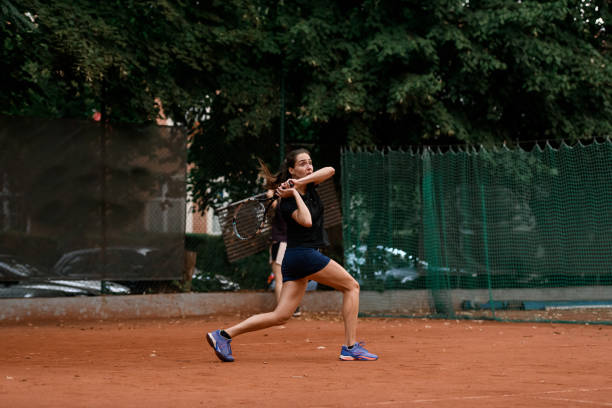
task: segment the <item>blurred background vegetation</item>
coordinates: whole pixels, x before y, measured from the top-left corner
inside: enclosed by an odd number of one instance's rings
[[[99,1],[83,0],[0,0],[2,49],[0,59],[2,74],[0,115],[52,118],[90,118],[98,112],[102,124],[153,122],[160,116],[160,100],[166,116],[189,131],[190,192],[201,211],[259,192],[256,156],[275,169],[279,164],[282,150],[303,146],[311,149],[316,164],[339,166],[340,147],[356,148],[432,146],[531,143],[537,140],[587,140],[612,134],[612,70],[609,39],[610,1],[560,0],[434,0],[292,1],[250,0],[196,1],[134,0]],[[230,266],[216,254],[205,259],[198,257],[198,267],[216,269],[232,277],[246,273],[239,264]],[[213,254],[222,245],[217,238],[204,238],[198,243]]]

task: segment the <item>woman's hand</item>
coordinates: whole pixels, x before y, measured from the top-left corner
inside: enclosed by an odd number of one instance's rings
[[[290,178],[284,183],[282,183],[282,185],[286,185],[288,187],[300,187],[304,185],[305,185],[305,183],[299,179]]]
[[[288,198],[293,196],[294,194],[295,188],[293,184],[290,185],[289,182],[284,182],[276,189],[276,193],[282,198]]]

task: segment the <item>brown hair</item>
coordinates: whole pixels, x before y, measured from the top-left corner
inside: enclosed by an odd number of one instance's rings
[[[265,178],[264,188],[271,190],[275,189],[283,182],[292,177],[287,169],[295,167],[296,158],[299,154],[306,153],[310,156],[310,152],[306,149],[300,148],[291,151],[287,154],[278,172],[273,174],[261,159],[257,158],[260,165],[260,170]]]

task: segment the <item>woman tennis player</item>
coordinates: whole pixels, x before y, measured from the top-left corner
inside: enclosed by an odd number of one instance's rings
[[[288,178],[275,189],[281,198],[280,210],[287,224],[287,247],[282,264],[283,287],[279,301],[274,311],[255,315],[229,328],[208,333],[207,340],[220,360],[229,362],[234,361],[230,344],[233,338],[245,333],[283,324],[290,318],[302,300],[309,280],[313,280],[343,292],[342,312],[344,321],[345,343],[341,348],[339,359],[344,360],[377,360],[378,356],[367,351],[362,344],[356,341],[356,334],[359,305],[359,284],[342,266],[321,253],[319,249],[327,245],[327,239],[323,224],[324,209],[315,187],[322,182],[332,177],[336,171],[331,167],[324,167],[314,172],[310,153],[305,149],[298,149],[289,153],[285,160],[284,167]],[[268,170],[267,178],[271,176]]]

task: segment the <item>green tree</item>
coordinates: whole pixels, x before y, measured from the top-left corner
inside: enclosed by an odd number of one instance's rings
[[[171,111],[179,107],[185,111],[199,102],[205,88],[214,88],[210,83],[215,40],[211,29],[221,18],[215,14],[228,6],[211,5],[207,9],[192,11],[189,4],[174,4],[163,1],[123,1],[97,2],[86,0],[60,0],[52,2],[33,0],[2,0],[4,16],[2,29],[3,43],[2,65],[8,79],[3,82],[2,113],[12,115],[83,118],[90,117],[94,109],[101,112],[103,119],[117,123],[142,123],[154,120],[157,113],[154,99],[158,96]]]
[[[193,129],[189,160],[195,165],[191,175],[194,196],[202,208],[223,203],[223,190],[234,199],[258,190],[255,156],[262,158],[274,169],[279,164],[279,135],[283,124],[288,147],[305,146],[313,149],[316,161],[338,166],[339,146],[366,147],[495,143],[547,139],[564,139],[571,142],[612,133],[612,75],[607,28],[610,21],[610,2],[577,0],[432,0],[294,1],[248,0],[169,2],[158,0],[95,2],[87,0],[45,2],[38,0],[0,0],[3,15],[1,64],[4,75],[0,113],[54,117],[87,117],[96,109],[112,122],[145,122],[155,119],[154,97],[160,97],[174,121]]]
[[[289,146],[311,145],[320,160],[337,165],[339,146],[366,147],[496,143],[548,139],[573,141],[607,135],[612,131],[612,72],[605,24],[610,18],[609,3],[559,0],[545,1],[383,1],[339,2],[305,1],[279,2],[254,0],[226,34],[229,59],[218,60],[218,89],[211,95],[209,116],[195,135],[190,160],[197,165],[192,174],[196,197],[202,205],[219,203],[222,189],[235,198],[257,188],[254,156],[262,157],[274,167],[278,153],[281,89],[284,84],[286,136]]]

